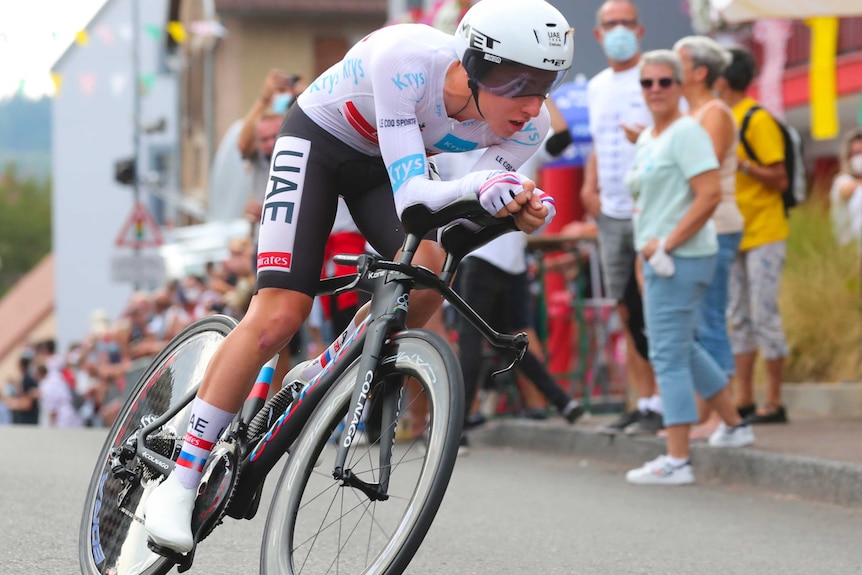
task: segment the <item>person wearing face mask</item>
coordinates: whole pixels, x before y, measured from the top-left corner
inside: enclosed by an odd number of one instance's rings
[[[833,182],[830,195],[830,212],[836,238],[841,245],[862,241],[862,127],[856,127],[848,132],[845,136],[841,150],[840,161],[840,171]]]
[[[637,7],[630,0],[606,0],[598,10],[594,35],[606,54],[609,66],[590,80],[587,91],[590,132],[593,140],[593,151],[586,165],[581,197],[588,215],[596,219],[599,232],[599,249],[606,296],[618,302],[618,310],[626,328],[627,370],[638,399],[637,406],[603,429],[606,433],[656,433],[663,427],[661,402],[652,370],[646,358],[636,351],[646,347],[643,341],[636,345],[634,338],[645,337],[630,328],[629,308],[636,310],[642,306],[623,304],[627,285],[634,274],[636,257],[634,248],[632,223],[633,201],[624,179],[633,159],[637,134],[652,121],[639,84],[640,41],[645,31],[639,21]],[[641,297],[634,289],[636,301]]]

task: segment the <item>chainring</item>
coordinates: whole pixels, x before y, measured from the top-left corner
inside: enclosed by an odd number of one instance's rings
[[[240,473],[237,454],[237,445],[232,442],[220,441],[212,452],[206,463],[202,477],[192,519],[192,530],[195,535],[195,539],[199,542],[206,538],[223,520],[228,505],[234,495]]]

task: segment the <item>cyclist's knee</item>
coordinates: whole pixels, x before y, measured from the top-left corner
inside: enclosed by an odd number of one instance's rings
[[[310,312],[312,301],[310,297],[302,293],[272,288],[262,290],[253,298],[247,314],[241,322],[249,325],[256,334],[260,348],[268,350],[279,350],[287,345],[292,336],[297,333]]]

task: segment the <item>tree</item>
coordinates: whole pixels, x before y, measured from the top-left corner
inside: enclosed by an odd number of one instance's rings
[[[51,181],[39,182],[31,178],[23,179],[18,175],[14,164],[7,164],[0,180],[0,298],[22,277],[27,273],[45,256],[51,252]]]

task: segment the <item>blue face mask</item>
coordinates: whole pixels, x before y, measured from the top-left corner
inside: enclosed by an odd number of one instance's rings
[[[625,62],[630,60],[637,54],[639,47],[638,39],[636,32],[624,26],[620,25],[605,33],[603,39],[603,48],[605,53],[608,58],[617,62]]]
[[[281,93],[276,95],[273,99],[272,106],[272,111],[278,114],[285,114],[289,106],[293,100],[293,95],[289,93]]]

